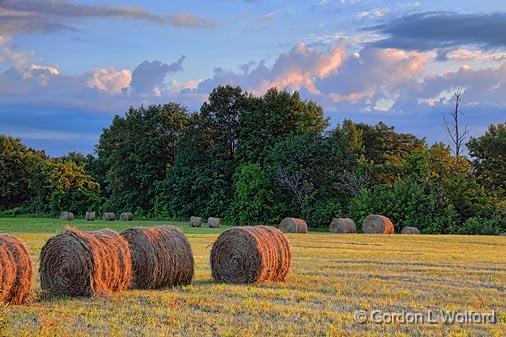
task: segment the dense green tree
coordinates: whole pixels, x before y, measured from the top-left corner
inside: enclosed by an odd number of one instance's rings
[[[234,177],[234,197],[230,207],[225,216],[225,223],[240,225],[266,224],[271,225],[279,223],[281,219],[281,214],[285,213],[284,205],[275,199],[274,191],[271,180],[258,164],[250,164],[246,163],[239,166]]]
[[[501,196],[506,196],[506,124],[504,124],[491,125],[486,133],[480,137],[475,138],[471,138],[467,145],[471,156],[473,159],[473,165],[478,181],[491,192],[496,193]]]
[[[0,135],[0,210],[20,206],[32,198],[33,194],[30,188],[30,183],[33,173],[34,167],[40,162],[44,161],[46,157],[43,151],[37,151],[27,147],[21,143],[20,139],[14,138],[4,135]]]
[[[106,172],[105,180],[107,188],[106,192],[109,199],[104,207],[116,211],[134,211],[138,209],[147,212],[152,212],[155,196],[155,185],[165,177],[167,168],[174,163],[176,145],[188,122],[187,110],[176,102],[163,105],[152,105],[148,107],[130,108],[124,117],[115,116],[111,126],[103,131],[97,146],[98,160],[99,162],[95,164],[99,171]]]
[[[253,162],[264,164],[270,153],[271,149],[275,143],[284,138],[294,135],[310,132],[321,133],[328,125],[328,119],[324,117],[322,107],[311,101],[302,101],[298,92],[290,93],[273,88],[269,90],[261,98],[249,97],[248,109],[245,109],[240,116],[239,121],[239,133],[238,156],[241,161],[246,162]]]

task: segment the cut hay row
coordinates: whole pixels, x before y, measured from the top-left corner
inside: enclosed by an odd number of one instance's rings
[[[220,235],[213,245],[210,258],[213,278],[217,281],[229,283],[249,283],[265,281],[283,281],[290,270],[291,259],[290,246],[284,234],[279,230],[273,227],[261,226],[253,226],[251,227],[235,227],[227,230]]]
[[[4,234],[0,236],[0,301],[5,304],[25,304],[31,301],[32,297],[31,282],[33,271],[33,265],[28,251],[24,243],[19,239],[10,235]]]
[[[118,233],[108,229],[86,232],[67,227],[65,231],[49,239],[42,249],[40,257],[40,276],[42,291],[54,295],[81,296],[89,297],[99,295],[108,295],[115,291],[125,290],[129,287],[132,275],[131,271],[130,252],[128,244]]]
[[[287,217],[280,222],[279,228],[282,232],[287,233],[307,233],[308,229],[308,227],[306,223],[303,219],[293,218]]]
[[[120,235],[127,241],[130,248],[133,273],[131,288],[138,289],[155,289],[168,286],[185,285],[190,284],[194,274],[194,260],[190,244],[186,237],[179,228],[168,225],[149,228],[134,228],[123,231]]]

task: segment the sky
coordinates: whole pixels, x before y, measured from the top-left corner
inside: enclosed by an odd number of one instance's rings
[[[197,111],[215,86],[228,84],[239,85],[250,93],[261,95],[271,87],[300,92],[303,98],[318,102],[334,126],[344,119],[372,123],[383,121],[399,130],[427,138],[428,143],[449,141],[442,119],[453,107],[453,94],[459,87],[463,87],[462,122],[468,126],[471,137],[483,134],[491,123],[506,122],[506,0],[419,0],[342,0],[286,1],[271,0],[147,1],[0,0],[0,133],[20,138],[27,145],[57,156],[73,151],[92,153],[103,129],[109,126],[115,114],[123,115],[129,107],[174,101],[184,104],[191,111]]]

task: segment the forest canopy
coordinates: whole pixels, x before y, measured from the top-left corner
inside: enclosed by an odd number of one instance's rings
[[[415,226],[427,233],[495,234],[506,230],[506,124],[491,125],[484,135],[467,141],[469,156],[455,155],[450,147],[440,142],[429,146],[423,138],[399,132],[384,123],[373,125],[345,120],[331,128],[329,119],[325,118],[322,107],[311,101],[305,101],[297,94],[270,88],[261,98],[249,94],[238,87],[220,86],[213,90],[199,111],[191,112],[178,103],[133,107],[123,116],[116,115],[101,135],[94,154],[70,153],[64,157],[52,158],[43,152],[26,147],[19,139],[0,134],[0,213],[5,216],[28,214],[54,215],[65,209],[81,216],[88,211],[133,211],[138,218],[186,218],[193,215],[221,217],[224,223],[236,225],[276,224],[286,216],[305,218],[311,228],[327,228],[333,217],[352,217],[359,225],[369,213],[385,214],[393,220],[398,230],[405,226]]]

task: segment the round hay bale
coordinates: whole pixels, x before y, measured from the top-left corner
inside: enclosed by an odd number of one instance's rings
[[[86,221],[94,221],[96,218],[96,212],[86,212],[86,213],[85,217]]]
[[[105,212],[102,217],[102,220],[107,221],[115,221],[115,213],[111,212]]]
[[[291,260],[290,246],[286,237],[281,231],[273,227],[261,226],[253,226],[251,227],[234,227],[223,232],[214,243],[211,252],[211,265],[213,278],[217,281],[229,283],[250,283],[266,281],[283,281],[289,272]]]
[[[155,289],[168,286],[185,285],[190,284],[194,274],[194,260],[190,244],[186,237],[179,228],[168,225],[149,228],[134,228],[123,231],[121,235],[128,243],[130,248],[133,273],[131,288],[138,289]]]
[[[498,235],[502,236],[506,236],[506,232],[503,232]]]
[[[201,227],[202,225],[202,217],[191,216],[190,219],[190,226],[193,227]]]
[[[120,291],[128,289],[132,276],[129,245],[117,232],[108,229],[86,232],[68,228],[63,232],[58,234],[47,241],[42,249],[40,256],[40,275],[41,287],[43,291],[52,295],[81,296],[88,297],[100,295],[109,295],[115,291]]]
[[[74,214],[72,212],[63,211],[60,215],[60,220],[70,221],[74,220]]]
[[[362,228],[364,233],[371,234],[394,234],[394,225],[390,219],[382,215],[370,215],[364,220]]]
[[[414,227],[407,226],[402,229],[401,234],[420,234],[420,232],[418,228]]]
[[[330,232],[335,233],[356,233],[356,225],[353,219],[349,218],[335,218],[331,221],[330,226]]]
[[[287,233],[307,233],[308,229],[308,227],[306,223],[303,219],[293,218],[287,217],[280,222],[279,228],[282,232]]]
[[[221,224],[221,222],[220,218],[209,217],[207,223],[209,228],[219,228]]]
[[[32,299],[32,291],[31,284],[33,272],[33,266],[29,252],[23,242],[19,239],[8,234],[0,235],[0,302],[7,303],[16,305],[29,303]]]
[[[124,212],[126,213],[121,213],[120,216],[120,221],[132,221],[134,216],[133,215],[131,212]]]

